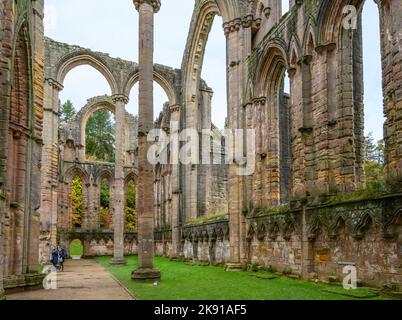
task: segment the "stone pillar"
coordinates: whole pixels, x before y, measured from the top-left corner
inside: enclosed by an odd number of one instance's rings
[[[180,228],[181,224],[180,209],[180,196],[181,198],[180,179],[179,148],[180,115],[181,111],[181,107],[179,105],[175,105],[170,107],[171,116],[171,126],[170,124],[171,131],[171,136],[173,143],[171,146],[171,157],[170,161],[172,169],[171,181],[172,191],[172,203],[171,207],[172,227],[172,244],[171,257],[172,259],[177,258],[181,255],[181,243]]]
[[[240,18],[224,23],[224,29],[227,40],[228,90],[228,127],[234,135],[236,129],[242,129],[244,126],[242,106],[245,104],[243,91],[246,85],[248,69],[244,62],[246,58],[251,51],[251,26],[255,27],[253,21],[243,21]],[[242,211],[247,207],[245,195],[246,188],[245,177],[238,173],[241,168],[235,159],[234,163],[229,165],[228,174],[229,219],[230,245],[230,262],[226,266],[226,270],[239,270],[247,264],[244,240],[245,238],[245,218]],[[244,147],[243,154],[235,155],[235,157],[244,156]]]
[[[158,12],[161,4],[160,0],[134,0],[134,4],[139,13],[139,110],[138,143],[139,147],[138,158],[139,163],[137,193],[138,231],[139,268],[133,271],[132,275],[132,279],[137,280],[156,280],[160,279],[160,271],[154,268],[154,213],[153,202],[154,198],[153,187],[153,165],[147,160],[147,155],[150,144],[147,140],[147,135],[153,127],[153,118],[154,114],[153,105],[153,64],[154,42],[154,13]]]
[[[0,300],[1,300],[5,299],[5,295],[3,286],[4,268],[4,244],[3,225],[3,212],[5,212],[5,200],[4,189],[3,191],[1,184],[0,187]]]
[[[380,12],[381,37],[382,55],[384,110],[387,119],[384,127],[385,153],[385,165],[387,177],[387,183],[392,190],[396,192],[400,192],[400,186],[402,179],[402,115],[402,52],[401,48],[402,38],[402,18],[402,7],[400,1],[381,1],[377,0]]]
[[[125,106],[128,102],[128,98],[123,95],[116,95],[112,97],[116,109],[115,113],[116,117],[116,130],[115,137],[116,135],[115,164],[115,176],[114,199],[114,214],[113,218],[114,226],[114,256],[111,262],[112,265],[122,265],[126,264],[126,260],[124,258],[124,248],[125,208],[125,185],[124,168],[125,158],[124,156],[125,152],[124,148],[125,134],[125,114],[126,116]]]
[[[61,84],[51,79],[46,79],[44,86],[44,123],[42,156],[41,185],[41,200],[40,219],[41,223],[40,238],[40,247],[39,258],[41,263],[47,263],[50,258],[50,246],[56,244],[57,238],[57,220],[58,206],[57,202],[58,186],[58,139],[59,117],[59,92],[64,88]]]

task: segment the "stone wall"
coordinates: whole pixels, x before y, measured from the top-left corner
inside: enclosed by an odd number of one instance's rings
[[[41,282],[41,277],[36,274],[38,267],[40,184],[43,108],[44,56],[43,33],[43,1],[20,1],[16,3],[12,1],[0,1],[1,40],[0,53],[1,64],[0,71],[1,86],[0,103],[1,114],[0,119],[0,263],[0,299],[3,294],[3,282],[6,289],[16,287],[34,285]]]

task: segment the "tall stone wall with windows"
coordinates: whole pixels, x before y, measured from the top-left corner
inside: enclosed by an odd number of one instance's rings
[[[0,44],[0,87],[0,198],[0,300],[3,296],[5,289],[35,285],[42,282],[42,277],[37,274],[38,266],[38,261],[40,201],[40,188],[41,152],[42,144],[44,61],[43,28],[43,1],[0,1]]]
[[[386,162],[387,182],[383,190],[372,193],[366,191],[364,164],[364,130],[362,24],[361,13],[365,1],[290,1],[290,11],[282,15],[280,1],[215,1],[201,0],[197,1],[183,62],[183,73],[190,76],[184,90],[190,90],[197,71],[193,68],[194,62],[201,66],[210,24],[214,15],[222,15],[224,22],[223,28],[227,38],[228,76],[228,128],[232,130],[240,128],[255,130],[255,171],[250,175],[240,176],[235,172],[240,166],[236,163],[229,166],[228,183],[229,216],[227,220],[209,221],[186,226],[183,236],[186,257],[212,261],[215,252],[208,250],[223,242],[224,237],[216,237],[221,225],[226,225],[228,242],[225,261],[228,269],[245,267],[253,262],[286,273],[293,273],[301,277],[338,281],[342,276],[343,266],[350,264],[357,267],[359,280],[372,285],[401,284],[401,256],[400,209],[401,189],[397,151],[400,146],[397,111],[401,99],[398,94],[401,83],[399,68],[401,8],[398,1],[377,1],[380,17],[384,94]],[[284,92],[285,73],[290,78],[290,92]],[[193,108],[192,102],[185,102],[185,108]]]

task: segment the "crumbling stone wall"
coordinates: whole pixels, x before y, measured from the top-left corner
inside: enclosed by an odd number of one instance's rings
[[[186,127],[196,127],[199,120],[194,114],[205,46],[214,15],[222,15],[224,22],[223,28],[227,38],[228,76],[228,129],[247,128],[256,130],[256,170],[251,176],[241,177],[237,174],[238,164],[229,165],[228,181],[230,252],[229,269],[256,262],[266,265],[271,264],[282,271],[298,273],[305,278],[312,274],[325,279],[331,272],[340,278],[340,267],[354,250],[364,249],[359,253],[368,259],[366,263],[358,257],[354,260],[362,279],[370,283],[380,285],[386,282],[400,282],[400,252],[396,245],[400,235],[394,234],[391,241],[383,241],[388,237],[379,231],[385,224],[374,226],[358,240],[343,235],[344,245],[329,244],[325,230],[319,229],[316,242],[307,233],[312,226],[310,220],[328,200],[365,188],[364,157],[364,129],[362,33],[361,12],[365,1],[290,1],[290,11],[282,16],[280,1],[220,1],[198,0],[196,4],[183,62],[184,106],[186,113]],[[400,64],[400,26],[401,9],[397,0],[378,3],[381,22],[381,38],[386,121],[385,125],[386,163],[389,191],[400,193],[397,137],[399,133],[395,108],[400,104],[400,70],[394,67]],[[353,220],[360,211],[356,207],[345,211],[341,205],[328,208],[328,216],[335,216],[343,210],[346,219]],[[346,28],[344,8],[353,4],[358,15],[355,28]],[[189,238],[185,246],[189,257],[198,255],[196,241]],[[283,82],[286,71],[290,79],[290,96],[285,96]],[[276,223],[260,224],[260,215],[280,220]],[[193,216],[193,203],[189,202],[186,208],[186,215]],[[358,205],[370,211],[369,203],[357,201]],[[398,231],[398,218],[394,215],[392,226]],[[372,200],[380,206],[392,200]],[[185,176],[190,182],[192,170],[188,170]],[[373,242],[385,247],[372,249]],[[387,252],[386,257],[379,258],[380,251]],[[384,258],[393,263],[377,263]],[[375,275],[373,270],[381,270]]]
[[[114,183],[115,164],[106,164],[87,161],[85,154],[85,124],[91,114],[103,107],[114,113],[116,106],[113,99],[117,95],[129,96],[130,90],[138,79],[138,67],[136,63],[113,58],[106,54],[79,47],[60,43],[47,38],[45,42],[46,48],[46,102],[47,106],[45,116],[47,140],[42,157],[49,165],[42,175],[44,186],[42,190],[43,209],[41,223],[42,227],[41,260],[47,261],[50,245],[57,241],[57,230],[63,233],[63,240],[67,241],[67,231],[71,229],[70,217],[71,205],[69,195],[71,191],[71,180],[75,174],[81,177],[84,184],[85,208],[83,232],[90,230],[103,234],[99,228],[98,199],[100,185],[99,178],[106,171],[110,183]],[[156,222],[155,238],[157,245],[157,253],[169,255],[173,252],[172,237],[173,221],[181,221],[184,208],[179,206],[181,195],[176,191],[183,190],[185,181],[181,176],[182,164],[176,167],[168,163],[155,167],[155,212]],[[87,105],[82,108],[74,120],[63,128],[58,129],[59,93],[63,88],[62,83],[66,74],[73,68],[82,64],[88,64],[101,72],[110,84],[112,96],[97,97],[89,99]],[[161,65],[154,65],[154,78],[164,89],[169,99],[154,126],[165,131],[169,137],[171,124],[175,121],[180,129],[185,127],[178,107],[181,97],[180,92],[181,88],[180,71]],[[208,204],[200,215],[214,214],[218,212],[227,213],[226,166],[214,166],[214,171],[206,170],[197,174],[205,178],[199,181],[198,188]],[[124,170],[127,181],[132,176],[136,181],[138,162],[137,158],[138,150],[137,134],[139,120],[127,114],[125,118],[124,131]],[[200,105],[200,117],[205,124],[202,128],[211,128],[220,141],[223,136],[211,123],[211,102],[212,90],[202,81],[203,85],[199,92],[204,98]],[[90,242],[98,249],[87,248],[86,252],[110,252],[110,239],[101,243]],[[112,203],[112,214],[116,209],[116,204]],[[53,132],[59,132],[60,139]],[[53,188],[54,182],[59,187]],[[122,125],[117,123],[117,127]]]
[[[42,137],[43,99],[43,71],[44,63],[43,40],[43,1],[20,1],[16,3],[12,1],[0,1],[0,19],[1,23],[0,36],[0,78],[1,82],[0,99],[0,236],[0,300],[4,294],[3,288],[7,289],[41,283],[41,277],[37,275],[39,234],[40,180]]]

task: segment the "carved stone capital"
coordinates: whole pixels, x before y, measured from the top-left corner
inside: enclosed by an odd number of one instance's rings
[[[64,88],[64,86],[55,80],[50,78],[46,79],[45,78],[45,82],[46,82],[54,89],[58,91],[62,91]]]
[[[113,103],[115,104],[119,102],[123,103],[123,104],[127,105],[129,101],[129,98],[126,96],[122,94],[116,94],[118,95],[113,95],[112,98]]]
[[[160,9],[161,5],[161,1],[159,0],[133,0],[133,2],[135,6],[136,10],[140,10],[139,9],[141,5],[141,4],[146,3],[150,5],[154,8],[154,13],[157,13]]]
[[[224,32],[226,36],[234,32],[239,31],[242,24],[242,20],[241,18],[237,18],[223,24],[223,26]]]
[[[170,111],[171,113],[178,112],[180,111],[181,107],[180,105],[176,104],[171,106],[170,107]]]
[[[258,98],[253,98],[252,101],[254,105],[265,105],[267,100],[267,98],[265,97],[256,97]]]

